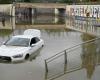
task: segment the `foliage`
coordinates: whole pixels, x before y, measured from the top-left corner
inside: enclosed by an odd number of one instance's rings
[[[7,4],[12,2],[12,0],[0,0],[0,4]]]
[[[52,2],[57,3],[55,2],[64,3],[71,3],[76,2],[76,3],[81,1],[79,0],[0,0],[0,4],[6,4],[14,2]],[[95,2],[100,0],[80,0],[83,2]]]
[[[24,2],[30,2],[30,0],[24,0]]]
[[[62,0],[59,2],[64,3],[72,3],[74,1],[72,0]]]

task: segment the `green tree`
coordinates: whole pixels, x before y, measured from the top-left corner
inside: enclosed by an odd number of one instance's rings
[[[31,2],[31,0],[24,0],[24,2]]]
[[[58,2],[65,3],[73,3],[73,0],[61,0]],[[74,1],[75,1],[76,0],[74,0]]]
[[[7,4],[12,2],[12,0],[0,0],[0,4]]]

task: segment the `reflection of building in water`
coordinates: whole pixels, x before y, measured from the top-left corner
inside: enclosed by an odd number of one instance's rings
[[[19,15],[22,17],[16,16],[16,24],[65,24],[65,18],[63,17],[50,15],[38,15],[31,17],[30,16],[24,17],[27,15],[21,15],[23,14]]]
[[[86,18],[82,19],[81,17],[71,17],[70,20],[70,24],[71,22],[70,26],[75,26],[77,28],[83,29],[84,30],[87,26],[87,19]],[[91,23],[88,25],[91,26],[93,24]],[[88,23],[89,23],[89,22],[88,21]]]
[[[82,65],[84,69],[85,67],[87,74],[87,78],[90,79],[91,79],[92,76],[94,72],[96,64],[97,58],[97,51],[96,53],[97,45],[96,47],[97,43],[96,45],[95,41],[89,43],[83,44],[83,48],[82,61]],[[90,37],[83,34],[82,36],[83,40],[83,41],[87,41],[88,40],[93,39],[93,37]]]
[[[0,21],[0,29],[12,29],[12,27],[15,28],[14,25],[15,27],[15,19],[6,17],[2,17]]]
[[[2,25],[5,26],[5,17],[2,17]]]
[[[2,44],[2,42],[3,42],[10,38],[11,33],[12,35],[12,30],[10,29],[0,29],[0,44]]]
[[[83,32],[97,36],[99,36],[100,34],[100,27],[96,27],[95,24],[99,23],[98,22],[96,19],[92,18],[87,18],[77,17],[71,16],[73,17],[68,17],[66,20],[66,28],[67,28],[79,31]]]
[[[100,66],[100,40],[96,40],[96,45],[97,43],[96,47],[97,46],[96,50],[97,54],[97,64],[99,64]]]

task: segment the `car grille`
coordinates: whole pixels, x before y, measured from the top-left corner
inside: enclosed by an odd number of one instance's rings
[[[11,61],[11,58],[6,56],[0,56],[0,60],[5,61]]]

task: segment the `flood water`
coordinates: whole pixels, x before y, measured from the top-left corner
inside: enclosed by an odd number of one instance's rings
[[[93,36],[85,33],[72,30],[66,28],[66,18],[64,17],[56,17],[48,15],[50,16],[44,15],[46,16],[40,15],[39,15],[35,17],[22,16],[21,18],[18,17],[10,19],[5,20],[5,23],[0,23],[1,28],[0,33],[0,45],[5,41],[11,37],[13,35],[23,34],[24,30],[26,29],[33,28],[40,29],[41,31],[42,38],[44,39],[45,43],[44,47],[40,49],[36,52],[37,56],[35,58],[31,56],[30,57],[29,59],[30,60],[13,63],[0,62],[0,80],[41,80],[52,79],[53,75],[55,76],[57,73],[58,77],[54,79],[58,80],[99,80],[100,78],[100,65],[99,67],[100,61],[100,40],[97,40],[89,44],[80,45],[80,47],[79,47],[72,52],[68,53],[68,60],[67,65],[64,65],[64,56],[62,56],[58,58],[47,64],[48,66],[48,73],[45,73],[45,64],[44,60],[58,53],[63,50],[71,47],[86,41],[89,40],[90,40],[95,38],[99,36]],[[65,69],[70,70],[69,72],[63,75],[58,75],[61,73],[63,73],[67,70]],[[71,25],[71,22],[70,23]],[[93,29],[94,31],[94,28]],[[97,32],[97,29],[96,30]]]

